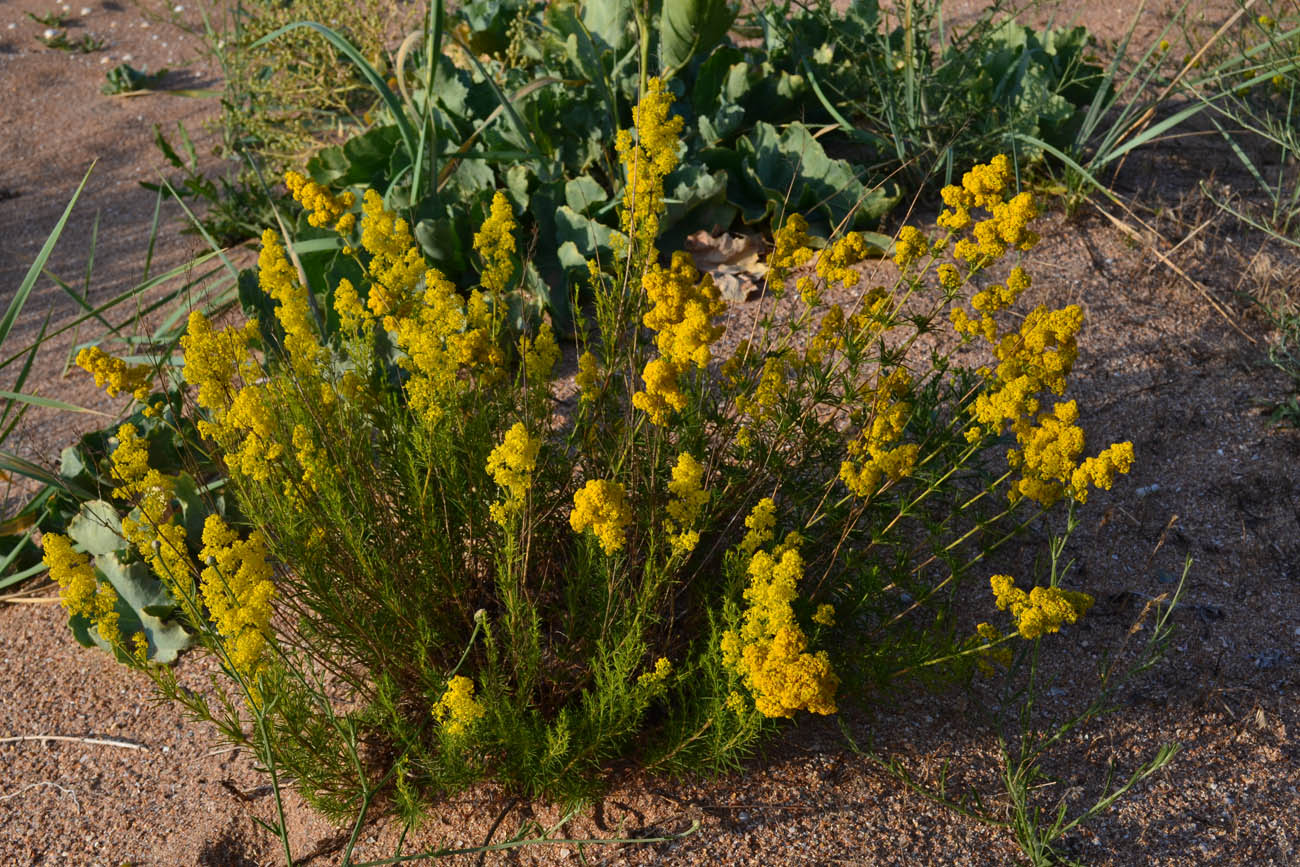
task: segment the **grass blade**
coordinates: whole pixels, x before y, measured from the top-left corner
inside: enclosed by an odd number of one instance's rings
[[[17,290],[0,322],[0,347],[4,344],[16,320],[32,290],[64,228],[74,206],[83,190],[94,167],[93,163],[81,181],[58,221],[48,237]]]
[[[355,64],[367,81],[392,112],[412,163],[418,158],[417,138],[409,120],[398,98],[387,85],[385,81],[348,40],[330,28],[313,21],[301,21],[289,24],[263,37],[252,44],[249,49],[258,48],[288,32],[305,27],[316,31]]]

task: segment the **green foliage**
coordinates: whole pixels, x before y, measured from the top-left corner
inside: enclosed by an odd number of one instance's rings
[[[170,193],[181,199],[202,202],[207,206],[201,223],[187,227],[184,231],[199,234],[206,232],[218,246],[225,247],[237,244],[256,234],[262,226],[274,221],[277,206],[283,203],[283,198],[270,193],[252,170],[237,171],[214,180],[199,169],[198,155],[184,125],[178,122],[177,133],[182,153],[178,152],[159,127],[155,126],[155,143],[166,162],[180,174],[165,186],[149,182],[141,182],[142,187],[161,194]]]
[[[157,89],[166,76],[168,71],[165,67],[154,73],[149,73],[136,69],[128,64],[124,63],[111,68],[106,74],[107,83],[101,87],[101,92],[107,95],[118,95],[145,90]]]
[[[661,19],[659,49],[660,66],[665,76],[670,77],[686,67],[697,57],[707,57],[716,45],[722,41],[738,13],[727,0],[664,0],[661,10]]]
[[[669,76],[687,126],[685,155],[668,183],[667,239],[679,243],[687,225],[725,228],[736,220],[765,227],[790,204],[825,232],[850,217],[854,228],[873,228],[904,196],[903,178],[914,188],[930,183],[937,168],[949,180],[991,151],[1019,149],[1021,162],[1034,161],[1042,150],[1018,144],[1026,135],[1062,145],[1081,124],[1081,110],[1100,85],[1099,69],[1086,62],[1087,38],[1083,29],[1037,32],[1002,19],[996,7],[941,48],[936,9],[921,3],[904,27],[891,29],[874,2],[852,3],[847,10],[768,5],[742,19],[758,40],[740,46],[729,35],[737,11],[723,0],[677,0],[645,10],[631,0],[606,0],[576,6],[515,0],[474,0],[443,19],[442,3],[431,4],[421,39],[407,38],[391,67],[342,28],[321,26],[312,6],[294,8],[299,18],[248,43],[250,52],[284,51],[284,39],[333,47],[370,89],[372,126],[318,152],[307,164],[310,177],[335,191],[377,188],[388,204],[407,214],[425,255],[448,274],[464,274],[470,235],[492,190],[505,189],[536,242],[513,305],[517,316],[529,308],[547,309],[562,326],[570,320],[569,299],[584,278],[586,258],[610,253],[624,179],[616,166],[614,134],[631,123],[631,105],[649,75]]]
[[[84,34],[78,39],[69,39],[67,31],[61,29],[48,36],[43,34],[36,37],[38,41],[49,48],[70,53],[86,54],[100,51],[107,47],[107,43],[91,34]]]
[[[386,43],[392,29],[404,30],[410,18],[406,10],[378,0],[310,0],[288,4],[267,0],[243,0],[226,11],[227,18],[215,22],[205,17],[204,37],[210,53],[222,66],[224,82],[222,104],[225,147],[240,160],[245,152],[278,173],[287,165],[298,163],[308,155],[366,125],[365,113],[374,107],[376,97],[355,66],[326,43],[304,31],[271,43],[258,43],[267,35],[301,18],[331,22],[374,65],[384,69],[388,65]]]
[[[990,644],[959,633],[952,607],[963,579],[1039,512],[1031,502],[1083,496],[1099,469],[1077,452],[1072,403],[1057,405],[1080,464],[1035,476],[1055,434],[1025,401],[1046,383],[1007,392],[997,374],[964,369],[948,353],[915,348],[963,299],[972,279],[1015,246],[1031,246],[1032,203],[1013,194],[1007,160],[981,167],[960,196],[996,189],[980,233],[954,228],[931,241],[904,231],[895,249],[902,276],[849,312],[817,300],[830,285],[853,287],[872,239],[851,231],[819,244],[792,212],[769,264],[779,272],[811,265],[795,296],[775,281],[753,331],[728,359],[711,355],[723,306],[712,283],[679,254],[666,269],[639,215],[672,208],[672,156],[680,154],[668,91],[651,79],[634,136],[624,133],[623,164],[659,167],[633,189],[646,201],[620,212],[606,268],[588,267],[590,302],[575,306],[579,391],[564,401],[550,382],[559,351],[552,322],[516,317],[507,294],[525,268],[508,193],[500,190],[474,227],[467,295],[422,257],[420,236],[372,191],[362,202],[290,179],[319,236],[283,246],[266,236],[257,273],[238,287],[258,326],[219,330],[196,314],[182,347],[189,400],[177,391],[162,412],[140,419],[140,444],[111,458],[114,484],[140,493],[127,537],[147,562],[165,528],[185,530],[183,549],[153,575],[175,602],[169,612],[230,678],[212,700],[179,692],[166,669],[143,664],[165,694],[254,748],[266,768],[295,778],[301,794],[330,817],[363,816],[382,797],[412,819],[434,799],[486,777],[527,795],[576,802],[598,790],[611,763],[628,760],[667,773],[734,768],[783,717],[831,712],[902,676],[952,677]],[[1034,310],[1024,322],[1000,312],[1027,283],[1022,274],[973,303],[998,315],[979,329],[996,346],[1003,331],[1025,338],[1007,362],[1021,370],[1070,370],[1078,310]],[[598,183],[569,179],[559,209],[573,225],[615,202]],[[137,624],[170,602],[105,564]],[[1018,418],[1019,464],[994,470],[1006,449],[999,412]],[[798,177],[772,154],[753,165],[774,184]],[[225,484],[196,486],[194,466],[225,467]],[[96,551],[119,543],[78,520],[74,527]],[[76,457],[67,470],[110,473],[103,461]],[[770,130],[775,155],[798,147]],[[112,526],[106,502],[87,507]]]
[[[804,76],[791,79],[788,88],[818,102],[865,150],[865,159],[876,176],[902,176],[912,189],[953,181],[985,153],[1010,152],[1022,163],[1037,161],[1042,151],[1017,144],[1028,136],[1062,147],[1081,125],[1087,105],[1105,89],[1101,69],[1089,59],[1090,38],[1084,28],[1034,30],[1004,16],[1002,3],[991,4],[976,20],[957,32],[945,32],[938,3],[909,3],[897,12],[893,28],[874,0],[851,3],[840,20],[825,5],[785,18],[769,10],[764,27],[781,33],[779,47],[771,51],[776,62],[794,66]]]
[[[178,603],[144,563],[134,556],[119,531],[121,517],[113,504],[101,499],[84,503],[68,527],[68,536],[92,557],[98,580],[110,583],[117,595],[116,610],[119,616],[119,627],[125,635],[144,634],[148,643],[147,661],[168,665],[191,644],[191,636],[178,620]],[[127,661],[121,648],[110,647],[92,626],[88,618],[79,614],[70,617],[69,626],[75,638],[85,647],[97,646],[104,650],[116,653],[121,661]]]

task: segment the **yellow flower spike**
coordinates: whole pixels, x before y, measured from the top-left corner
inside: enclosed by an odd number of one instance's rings
[[[740,693],[732,691],[728,696],[724,703],[725,708],[738,715],[745,713],[748,708],[744,698]]]
[[[148,662],[149,644],[148,639],[144,632],[139,631],[132,634],[132,656],[135,662],[140,665],[144,665]]]
[[[531,436],[522,423],[516,423],[506,434],[502,443],[492,450],[487,460],[486,469],[498,486],[505,491],[505,499],[491,506],[491,517],[501,526],[506,527],[511,517],[519,512],[523,505],[531,482],[541,444],[540,438]]]
[[[682,452],[672,470],[668,489],[672,497],[666,508],[668,515],[664,526],[669,535],[674,553],[689,554],[699,542],[699,533],[691,528],[697,521],[704,506],[708,501],[710,495],[703,488],[704,468],[689,452]]]
[[[250,354],[249,345],[258,335],[257,320],[251,320],[240,329],[230,328],[215,330],[204,315],[195,309],[190,315],[185,335],[181,339],[181,348],[184,358],[183,377],[187,383],[197,388],[196,403],[211,413],[216,424],[220,425],[238,389],[235,383],[241,378],[248,382],[260,378],[262,372]]]
[[[672,414],[685,409],[688,403],[686,395],[681,391],[679,380],[679,370],[671,362],[661,358],[654,358],[646,363],[642,376],[646,390],[634,392],[632,400],[634,407],[647,413],[651,422],[659,426],[667,425]]]
[[[905,226],[899,231],[895,246],[894,263],[905,272],[912,268],[920,258],[928,253],[930,248],[930,242],[921,231],[911,226]]]
[[[526,336],[519,337],[519,346],[520,354],[523,359],[526,378],[532,384],[544,383],[550,379],[554,366],[561,354],[549,322],[542,322],[535,338],[530,339]]]
[[[774,246],[767,261],[769,275],[768,281],[776,291],[792,271],[807,264],[815,254],[812,237],[808,233],[809,226],[806,219],[798,213],[791,213],[785,220],[780,229],[774,232],[773,242]]]
[[[90,617],[92,624],[103,640],[111,646],[118,646],[122,644],[123,638],[119,626],[120,616],[116,610],[116,606],[118,599],[117,593],[111,584],[106,581],[100,583],[97,589],[93,603],[93,609]]]
[[[634,111],[635,140],[632,130],[620,130],[616,136],[615,147],[623,167],[626,182],[620,212],[620,223],[623,233],[633,241],[640,262],[654,262],[654,245],[659,233],[659,221],[665,210],[663,180],[677,165],[679,144],[684,121],[680,116],[669,117],[673,98],[660,78],[654,77],[647,82],[646,89]]]
[[[200,574],[200,591],[214,626],[223,640],[229,664],[238,675],[251,682],[264,667],[275,591],[267,547],[261,533],[255,531],[244,540],[216,514],[208,515],[203,530],[200,557],[207,565]]]
[[[294,171],[287,171],[285,175],[285,184],[294,199],[308,211],[308,221],[310,225],[321,228],[335,227],[342,234],[349,234],[355,224],[355,215],[344,213],[355,205],[355,194],[346,191],[338,196],[332,195],[327,188]]]
[[[871,250],[862,234],[858,232],[847,232],[824,250],[817,260],[816,269],[817,274],[828,287],[837,283],[848,289],[858,284],[860,274],[852,267],[870,256]]]
[[[106,354],[97,347],[87,347],[80,350],[76,357],[77,365],[93,375],[96,387],[103,388],[109,397],[115,397],[120,393],[130,393],[136,401],[142,402],[147,399],[153,371],[146,365],[130,365],[122,359]]]
[[[308,291],[298,283],[297,273],[289,261],[276,233],[268,228],[262,235],[262,245],[258,260],[259,282],[262,291],[276,302],[275,315],[285,332],[284,345],[292,366],[301,375],[309,378],[316,376],[325,354],[325,349],[321,346],[314,316],[311,309]]]
[[[581,400],[590,401],[595,399],[600,376],[599,363],[595,355],[589,351],[585,351],[578,357],[578,369],[575,380],[580,392]]]
[[[334,291],[334,309],[338,313],[342,327],[346,330],[356,332],[369,320],[369,311],[362,303],[358,294],[351,281],[346,278],[341,278]]]
[[[1071,473],[1070,488],[1071,496],[1081,503],[1087,502],[1088,486],[1110,490],[1117,474],[1128,474],[1134,462],[1134,453],[1131,441],[1112,444],[1096,456],[1086,459]]]
[[[366,305],[374,317],[388,317],[403,313],[410,306],[411,296],[427,269],[407,222],[384,208],[382,198],[374,190],[367,190],[363,195],[361,245],[371,256],[367,271],[372,279]]]
[[[763,551],[753,553],[748,569],[749,583],[744,592],[747,605],[739,631],[729,630],[723,633],[720,648],[724,664],[740,675],[753,696],[756,708],[768,717],[791,717],[798,709],[820,714],[836,713],[837,709],[833,696],[840,683],[824,653],[807,653],[807,638],[795,619],[792,604],[797,594],[797,584],[803,578],[804,562],[797,550],[788,549],[777,559]]]
[[[1093,598],[1087,594],[1054,587],[1035,587],[1028,593],[1015,587],[1013,577],[1005,575],[992,575],[990,581],[998,609],[1009,611],[1016,623],[1018,633],[1027,640],[1033,640],[1045,634],[1058,632],[1063,624],[1073,624],[1088,611],[1093,603]]]
[[[762,546],[773,538],[775,523],[775,501],[771,498],[763,498],[755,505],[750,514],[745,520],[745,525],[748,531],[739,547],[742,552],[748,555],[752,555]]]
[[[689,253],[679,251],[673,254],[670,268],[665,270],[657,265],[651,265],[641,279],[652,308],[643,316],[643,324],[658,333],[657,345],[662,356],[680,370],[692,364],[703,369],[711,359],[710,345],[723,334],[723,326],[713,324],[713,320],[725,313],[725,305],[710,275],[701,275],[696,269]]]
[[[667,658],[661,657],[656,660],[653,669],[644,673],[638,677],[637,684],[639,688],[655,691],[661,690],[673,672],[673,665]]]
[[[623,548],[627,530],[632,520],[632,514],[623,485],[610,480],[592,479],[574,494],[574,507],[570,515],[570,525],[575,532],[581,533],[590,528],[597,537],[605,553],[610,556]]]
[[[89,617],[93,614],[98,583],[90,558],[86,555],[75,552],[69,539],[59,534],[47,533],[42,536],[43,562],[49,570],[50,576],[60,587],[60,603],[71,616],[81,615]]]
[[[456,675],[448,680],[445,692],[433,707],[431,712],[434,718],[448,735],[455,737],[461,737],[468,733],[473,725],[484,717],[486,712],[482,705],[475,697],[475,688],[472,680],[462,675]]]
[[[484,262],[480,277],[480,284],[489,296],[501,295],[507,289],[515,268],[514,261],[517,245],[514,233],[517,228],[510,202],[502,192],[496,191],[493,197],[487,218],[473,238],[473,248]]]

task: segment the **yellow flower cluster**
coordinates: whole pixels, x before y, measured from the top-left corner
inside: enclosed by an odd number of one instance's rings
[[[121,645],[123,638],[119,626],[120,616],[116,609],[118,598],[116,591],[110,583],[106,581],[100,583],[95,594],[92,613],[89,618],[103,640],[113,647]]]
[[[1077,354],[1076,335],[1082,323],[1082,310],[1073,305],[1060,310],[1036,309],[1026,317],[1018,332],[1001,337],[993,350],[1000,363],[993,376],[995,387],[977,397],[972,409],[976,422],[988,431],[1000,433],[1008,424],[1016,436],[1018,447],[1007,453],[1011,466],[1022,470],[1022,477],[1010,491],[1013,499],[1023,496],[1048,506],[1067,493],[1080,502],[1086,501],[1089,482],[1108,489],[1117,473],[1127,473],[1133,462],[1132,443],[1117,443],[1080,465],[1079,460],[1084,448],[1084,434],[1078,423],[1078,407],[1074,401],[1056,403],[1050,412],[1040,413],[1040,393],[1063,394]],[[968,432],[968,438],[977,439],[981,434],[978,428]]]
[[[322,228],[333,227],[342,234],[349,234],[355,226],[355,215],[346,213],[355,203],[355,194],[346,191],[338,196],[332,195],[327,188],[294,171],[287,171],[285,175],[286,186],[294,199],[308,211],[308,221],[310,225]]]
[[[212,415],[214,424],[219,428],[238,388],[238,381],[253,382],[261,377],[262,372],[249,351],[249,343],[258,337],[258,322],[250,319],[241,329],[231,328],[215,330],[203,314],[196,310],[191,312],[185,335],[180,339],[184,360],[183,375],[186,382],[196,387],[196,403]],[[204,435],[216,438],[210,431],[204,430],[201,422],[200,428]]]
[[[492,519],[505,528],[511,517],[517,513],[523,505],[537,461],[541,440],[530,435],[523,423],[515,423],[506,434],[503,441],[490,452],[486,466],[487,471],[505,492],[504,500],[492,505],[490,509]]]
[[[973,269],[983,268],[1000,258],[1010,249],[1028,250],[1038,242],[1038,236],[1027,227],[1037,215],[1037,208],[1030,193],[1019,193],[1008,200],[1004,198],[1014,176],[1010,160],[1004,155],[996,155],[989,164],[976,166],[964,175],[961,186],[949,185],[940,192],[946,207],[937,220],[939,225],[955,233],[969,229],[972,237],[959,240],[953,250],[955,256]],[[989,219],[975,222],[970,212],[972,208],[981,208],[990,213]]]
[[[1117,474],[1127,474],[1135,461],[1132,442],[1121,442],[1110,445],[1095,457],[1086,458],[1071,474],[1070,493],[1078,502],[1083,503],[1087,500],[1088,486],[1110,490]]]
[[[173,587],[191,570],[185,532],[171,506],[174,489],[174,479],[149,466],[147,441],[140,438],[134,424],[126,423],[119,427],[117,434],[118,443],[110,457],[110,475],[117,485],[112,492],[115,497],[132,502],[137,510],[121,520],[122,537],[134,546],[156,575],[166,586]]]
[[[661,426],[667,425],[673,412],[684,410],[688,402],[685,394],[681,391],[678,370],[672,363],[660,358],[654,358],[646,363],[642,376],[645,390],[635,392],[633,396],[633,406],[647,413],[653,424]]]
[[[591,351],[585,351],[580,354],[577,364],[578,368],[575,378],[576,385],[579,389],[583,401],[595,400],[600,374],[599,361]]]
[[[895,445],[902,436],[912,409],[911,404],[903,399],[909,395],[912,386],[911,377],[901,366],[884,378],[875,390],[871,419],[859,438],[850,443],[848,449],[851,456],[858,462],[845,460],[840,467],[840,478],[853,494],[860,497],[868,497],[875,493],[885,478],[895,482],[911,474],[919,454],[919,446],[915,444]]]
[[[710,274],[700,276],[689,253],[679,251],[673,254],[670,269],[651,263],[643,276],[643,287],[652,306],[643,316],[643,325],[657,332],[656,342],[661,356],[647,362],[642,376],[646,389],[633,394],[633,405],[648,413],[654,424],[665,425],[671,413],[685,408],[687,401],[680,388],[680,375],[692,364],[703,369],[711,359],[711,344],[721,336],[724,327],[713,324],[713,320],[724,312],[725,306]]]
[[[485,715],[485,710],[475,697],[475,688],[472,680],[462,675],[456,675],[448,681],[445,692],[432,709],[432,714],[435,719],[451,737],[459,737],[465,735],[474,724]]]
[[[97,347],[87,347],[80,350],[76,357],[77,365],[93,375],[96,387],[103,388],[109,397],[114,397],[121,393],[131,393],[135,400],[142,402],[147,399],[152,371],[147,365],[130,365],[123,360],[105,353]]]
[[[851,232],[846,233],[825,249],[817,259],[816,272],[827,288],[839,282],[846,290],[857,285],[861,275],[852,267],[870,256],[871,250],[861,232]]]
[[[1131,443],[1118,443],[1080,464],[1085,435],[1078,425],[1078,407],[1073,401],[1056,403],[1049,412],[1040,412],[1042,394],[1063,395],[1078,353],[1076,336],[1082,325],[1083,311],[1077,304],[1054,310],[1041,305],[1025,316],[1018,328],[1002,332],[994,315],[1011,307],[1032,283],[1023,267],[1013,266],[1004,284],[993,284],[976,293],[970,301],[978,319],[957,306],[951,312],[954,329],[963,335],[979,336],[991,344],[999,366],[988,375],[990,387],[976,397],[971,409],[976,424],[965,433],[972,444],[988,434],[1000,435],[1008,426],[1017,438],[1017,448],[1008,451],[1009,464],[1023,475],[1008,492],[1013,500],[1026,497],[1047,506],[1066,494],[1085,502],[1089,484],[1109,489],[1116,474],[1128,472],[1133,460]],[[1011,179],[1011,165],[1004,155],[965,174],[961,187],[951,186],[942,190],[947,209],[940,215],[939,223],[957,234],[971,226],[970,208],[980,207],[992,213],[991,219],[973,224],[972,238],[964,238],[954,247],[954,255],[975,270],[986,266],[1013,249],[1028,250],[1038,239],[1027,227],[1038,211],[1027,192],[1004,201]],[[937,270],[944,290],[955,293],[963,279],[954,267],[945,264]]]
[[[895,251],[894,262],[901,270],[906,271],[912,267],[918,260],[930,250],[930,243],[927,237],[918,229],[909,225],[905,225],[900,229],[895,244]]]
[[[60,587],[60,602],[72,617],[79,615],[89,617],[93,614],[98,581],[89,557],[74,551],[68,537],[53,533],[47,533],[42,536],[43,561],[53,579]]]
[[[690,253],[678,251],[673,254],[670,268],[666,270],[656,264],[651,266],[643,277],[643,287],[653,307],[643,317],[643,325],[657,332],[656,343],[661,355],[680,369],[692,363],[703,369],[711,359],[710,345],[723,334],[723,326],[713,324],[713,320],[725,313],[725,305],[711,275],[701,275],[696,269]]]
[[[482,258],[483,266],[480,276],[480,284],[488,294],[495,297],[507,289],[514,270],[514,262],[517,246],[514,234],[517,227],[509,200],[498,190],[494,195],[488,216],[473,238],[473,247]]]
[[[745,520],[747,532],[739,546],[739,550],[747,555],[752,555],[761,547],[773,538],[775,523],[775,501],[771,498],[763,498],[755,506]]]
[[[437,269],[428,269],[425,285],[413,314],[394,319],[396,344],[405,354],[398,363],[412,374],[405,386],[411,408],[431,429],[441,420],[451,399],[460,389],[458,374],[461,364],[472,361],[477,344],[477,335],[466,327],[468,323],[463,304],[453,285]]]
[[[808,234],[809,224],[803,216],[797,213],[791,213],[785,220],[781,228],[775,231],[773,239],[774,247],[767,260],[769,276],[767,280],[777,294],[781,291],[786,277],[794,270],[807,264],[815,254],[813,238]]]
[[[1034,587],[1028,593],[1016,587],[1013,577],[1005,575],[992,575],[990,581],[998,610],[1009,610],[1016,622],[1017,630],[1022,637],[1030,640],[1038,638],[1045,634],[1058,632],[1063,624],[1073,624],[1088,611],[1093,603],[1093,598],[1085,593],[1066,590],[1056,587]]]
[[[235,672],[251,682],[263,668],[275,592],[266,544],[260,532],[255,531],[242,541],[219,515],[211,514],[206,520],[203,530],[200,558],[207,564],[200,574],[200,591],[214,626],[223,639],[229,663]]]
[[[549,322],[544,321],[540,326],[536,337],[531,339],[524,335],[519,338],[519,348],[527,381],[535,385],[549,380],[556,362],[560,356],[560,350],[556,342],[552,328]]]
[[[624,169],[626,181],[620,215],[621,230],[633,240],[639,261],[648,263],[654,260],[652,253],[659,231],[660,218],[664,210],[663,180],[677,166],[679,138],[685,122],[680,116],[670,116],[672,96],[660,78],[654,77],[648,80],[646,89],[634,111],[635,141],[632,130],[620,130],[616,136],[615,147]]]
[[[311,431],[305,424],[295,424],[292,433],[292,443],[298,464],[301,469],[301,485],[312,491],[319,491],[321,479],[337,474],[338,470],[331,463],[325,450],[316,443]],[[285,496],[294,500],[299,497],[296,480],[286,479],[284,489]]]
[[[665,524],[674,554],[689,554],[699,542],[699,531],[692,529],[710,496],[703,488],[704,467],[688,452],[682,452],[672,470],[668,488],[672,497],[666,508],[668,515]]]
[[[250,352],[249,343],[258,334],[256,321],[250,321],[242,329],[230,328],[215,330],[201,313],[194,311],[190,317],[187,331],[181,342],[184,359],[183,375],[186,382],[197,387],[196,403],[209,414],[210,420],[200,420],[197,427],[202,435],[215,441],[224,453],[227,468],[257,481],[270,478],[271,464],[283,454],[283,447],[274,440],[276,416],[271,395],[266,385],[257,383],[265,374]]]
[[[267,228],[262,235],[258,264],[260,289],[276,302],[275,315],[285,333],[284,346],[293,369],[303,378],[310,379],[316,375],[325,351],[321,345],[307,289],[299,284],[295,269],[288,260],[284,248],[273,230]]]
[[[382,198],[374,190],[368,190],[363,194],[361,246],[372,256],[368,266],[368,273],[371,279],[366,305],[370,317],[383,317],[385,330],[395,330],[394,315],[407,305],[411,295],[426,270],[423,258],[415,243],[408,224],[394,213],[385,209]],[[336,291],[336,309],[339,302]]]
[[[620,484],[610,480],[592,479],[574,494],[574,507],[570,515],[570,523],[573,530],[580,533],[590,527],[600,541],[602,548],[606,554],[612,554],[623,548],[627,529],[631,522],[632,516],[624,487]]]
[[[644,673],[638,677],[637,682],[638,687],[652,691],[657,691],[662,688],[673,672],[673,667],[670,661],[665,657],[661,657],[656,660],[653,669]]]
[[[736,399],[736,411],[749,416],[754,421],[759,421],[776,413],[783,399],[788,393],[789,387],[786,375],[787,367],[787,360],[784,356],[770,355],[765,360],[758,382],[752,395],[739,395]]]
[[[82,616],[88,619],[104,641],[113,647],[122,643],[122,636],[118,625],[120,617],[116,609],[117,593],[108,581],[99,582],[89,557],[75,552],[68,537],[52,533],[42,537],[43,559],[51,577],[60,587],[60,602],[70,616]]]
[[[767,717],[792,717],[797,709],[819,714],[833,714],[837,709],[834,698],[839,682],[824,651],[815,654],[807,653],[807,637],[796,620],[792,605],[797,593],[797,584],[803,578],[804,562],[796,549],[786,549],[778,559],[763,551],[754,552],[748,568],[749,583],[743,595],[748,605],[739,631],[728,630],[722,635],[720,647],[725,664],[740,675],[753,696],[757,709]]]
[[[353,329],[381,317],[384,329],[394,333],[394,341],[404,354],[397,362],[412,374],[405,386],[411,408],[432,428],[443,418],[451,400],[465,388],[459,373],[465,369],[480,371],[486,382],[496,381],[502,375],[505,356],[497,338],[503,306],[496,294],[507,288],[516,243],[512,234],[515,226],[507,200],[498,193],[488,219],[475,237],[475,248],[485,263],[481,281],[489,296],[475,289],[464,302],[453,284],[437,268],[427,268],[404,220],[385,210],[378,195],[368,190],[363,203],[362,244],[371,255],[370,272],[372,279],[365,307],[351,283],[342,282],[335,292],[335,306],[345,327]],[[529,378],[546,380],[560,352],[548,324],[543,325],[535,339],[521,341],[520,348]]]

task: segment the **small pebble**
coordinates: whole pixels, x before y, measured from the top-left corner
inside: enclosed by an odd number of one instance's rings
[[[90,15],[93,10],[89,7],[82,7],[80,11],[80,15],[85,16]]]
[[[58,31],[52,28],[48,28],[43,31],[43,37],[46,39],[51,39],[57,35]]]

